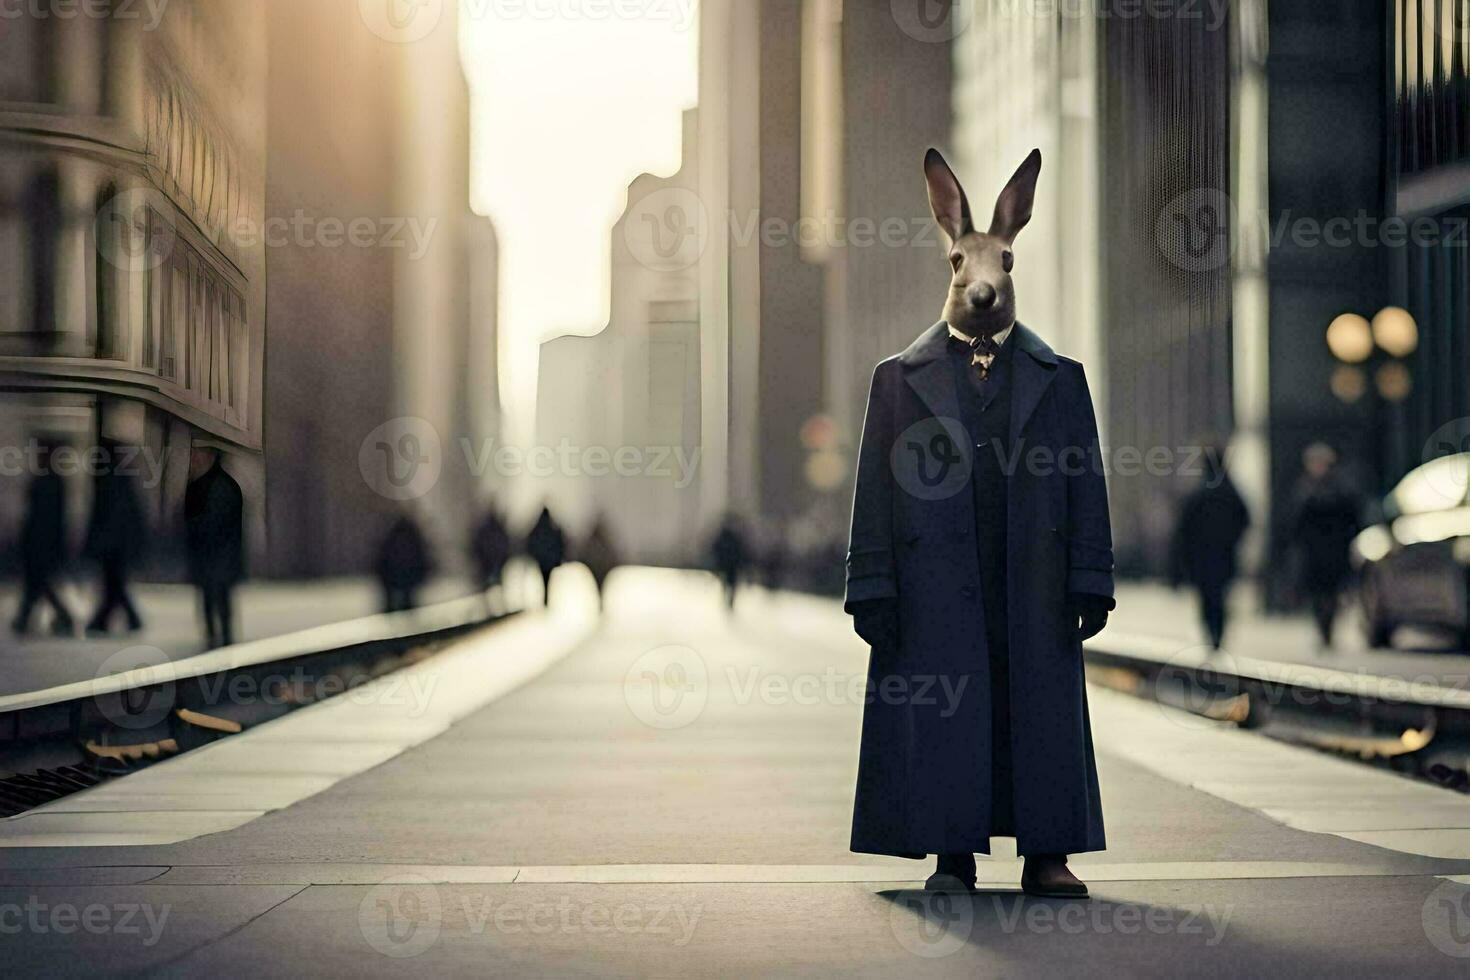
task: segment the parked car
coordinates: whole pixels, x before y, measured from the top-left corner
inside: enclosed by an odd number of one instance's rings
[[[1363,530],[1353,542],[1352,555],[1361,577],[1360,594],[1368,640],[1375,647],[1389,647],[1394,629],[1400,626],[1418,626],[1453,631],[1462,649],[1470,649],[1470,452],[1440,457],[1411,471],[1383,501],[1383,522]]]

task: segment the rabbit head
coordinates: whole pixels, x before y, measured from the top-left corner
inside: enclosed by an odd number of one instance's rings
[[[969,336],[991,336],[1014,324],[1016,318],[1015,291],[1011,274],[1015,260],[1012,247],[1016,237],[1031,218],[1035,189],[1041,166],[1041,151],[1032,149],[999,196],[989,230],[982,233],[974,228],[966,195],[952,170],[938,150],[931,148],[926,155],[924,167],[931,207],[946,240],[952,278],[942,317],[950,326]]]

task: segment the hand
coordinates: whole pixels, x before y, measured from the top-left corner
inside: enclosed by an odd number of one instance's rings
[[[855,630],[860,637],[871,646],[877,648],[894,646],[897,641],[898,629],[897,600],[889,598],[867,600],[855,603],[851,607]]]
[[[1079,640],[1085,641],[1095,636],[1106,626],[1110,612],[1114,605],[1113,600],[1104,596],[1076,593],[1068,595],[1068,612],[1069,620],[1077,625]]]

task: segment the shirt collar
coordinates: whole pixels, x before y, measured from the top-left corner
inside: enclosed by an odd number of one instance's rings
[[[997,347],[1003,346],[1014,329],[1014,323],[993,336]],[[968,343],[973,339],[950,325],[946,324],[950,336]]]

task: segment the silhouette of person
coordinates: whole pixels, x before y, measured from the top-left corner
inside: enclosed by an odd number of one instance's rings
[[[748,547],[738,518],[732,514],[725,518],[710,547],[712,563],[723,584],[726,608],[734,609],[736,593],[740,577],[749,560]]]
[[[1360,505],[1357,496],[1340,476],[1336,451],[1322,443],[1313,443],[1303,453],[1304,472],[1295,492],[1291,536],[1299,552],[1299,587],[1309,602],[1323,648],[1331,649],[1334,626],[1342,591],[1350,575],[1350,544],[1360,529]]]
[[[527,536],[524,551],[537,565],[543,581],[543,605],[549,605],[549,585],[553,571],[565,561],[566,553],[565,534],[546,506],[541,512]]]
[[[211,448],[196,448],[191,452],[190,469],[191,481],[186,490],[184,508],[186,554],[190,579],[199,591],[207,647],[211,649],[234,643],[233,590],[244,574],[244,512],[243,495],[237,482],[224,470],[219,452]]]
[[[12,628],[17,635],[27,635],[35,607],[44,600],[53,610],[52,630],[58,635],[70,635],[75,627],[73,616],[55,591],[55,582],[64,565],[67,546],[65,487],[62,478],[51,469],[51,456],[58,446],[51,442],[41,442],[37,457],[38,471],[28,486],[25,518],[20,537],[20,555],[23,578],[22,598]]]
[[[1181,505],[1173,547],[1173,576],[1176,586],[1188,582],[1197,591],[1201,618],[1211,645],[1216,651],[1222,647],[1227,615],[1226,599],[1230,582],[1236,577],[1239,544],[1250,523],[1249,511],[1227,471],[1220,450],[1211,446],[1204,453],[1205,469],[1199,486],[1186,496]]]
[[[616,546],[613,541],[610,529],[604,517],[599,516],[578,550],[578,558],[587,566],[593,577],[598,591],[599,608],[603,608],[605,582],[610,574],[620,563]]]
[[[410,610],[418,606],[418,592],[431,574],[432,560],[427,540],[417,522],[409,514],[403,514],[391,526],[381,544],[376,563],[376,572],[382,588],[384,611],[389,613]]]
[[[501,583],[504,568],[511,555],[511,537],[505,521],[492,504],[485,511],[472,536],[470,546],[471,557],[477,572],[480,592],[485,592]]]
[[[99,445],[103,464],[95,479],[93,508],[84,550],[84,555],[98,563],[101,572],[102,594],[99,605],[87,628],[89,633],[107,633],[116,612],[122,611],[128,630],[133,633],[143,628],[143,622],[128,591],[128,577],[131,570],[140,559],[145,545],[146,525],[143,508],[136,487],[136,479],[124,471],[121,462],[125,457],[120,444],[111,440],[102,440]]]
[[[790,558],[783,528],[779,522],[774,520],[765,526],[765,531],[759,554],[759,569],[762,583],[768,590],[775,591],[781,589],[785,581]]]

